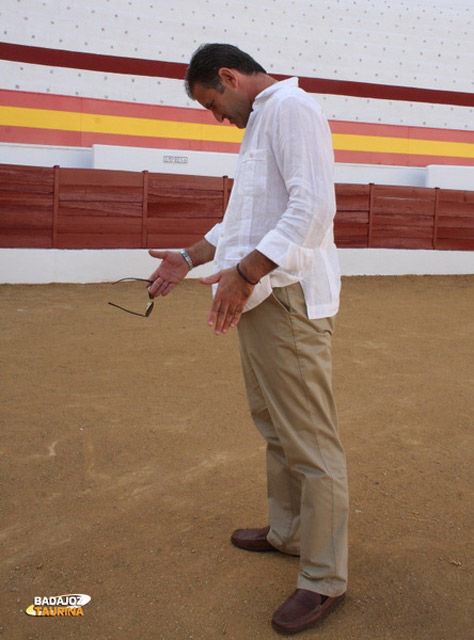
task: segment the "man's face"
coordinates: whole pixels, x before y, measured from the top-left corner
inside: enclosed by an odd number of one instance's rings
[[[225,120],[239,128],[245,128],[252,110],[252,102],[245,92],[242,91],[224,78],[222,82],[223,88],[223,93],[213,88],[208,88],[198,83],[193,86],[193,97],[205,108],[211,111],[218,122],[222,122]]]

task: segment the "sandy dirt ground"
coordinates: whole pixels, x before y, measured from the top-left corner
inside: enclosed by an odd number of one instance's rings
[[[235,332],[216,338],[206,324],[210,292],[196,281],[185,281],[169,298],[159,300],[150,319],[128,316],[106,304],[123,296],[140,310],[147,303],[144,289],[131,285],[60,285],[1,287],[1,533],[0,637],[9,640],[268,640],[279,637],[270,626],[271,615],[295,587],[299,559],[278,554],[252,554],[233,547],[228,539],[234,527],[266,525],[266,488],[263,444],[248,415]],[[423,277],[345,278],[334,344],[334,378],[342,434],[347,453],[351,493],[350,544],[350,583],[347,601],[318,627],[296,637],[329,640],[467,640],[473,637],[473,413],[474,277]],[[34,598],[79,593],[92,596],[81,617],[31,617],[24,613]]]

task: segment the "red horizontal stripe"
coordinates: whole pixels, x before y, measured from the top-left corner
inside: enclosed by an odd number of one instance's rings
[[[375,99],[428,103],[433,104],[447,104],[461,106],[474,106],[474,93],[459,92],[403,86],[347,81],[342,81],[302,77],[299,84],[303,89],[311,93],[342,95],[356,97],[363,97]]]
[[[183,63],[166,62],[135,58],[72,51],[6,43],[0,43],[0,59],[57,67],[63,67],[140,76],[163,77],[175,79],[184,79],[187,65]]]
[[[187,64],[107,55],[37,47],[7,43],[0,43],[0,59],[58,67],[63,67],[140,76],[163,77],[175,79],[184,79]],[[319,93],[415,102],[425,102],[435,104],[449,104],[463,106],[474,106],[474,93],[457,92],[402,86],[305,77],[300,77],[300,86],[311,93]],[[285,79],[289,75],[271,74],[277,79]]]

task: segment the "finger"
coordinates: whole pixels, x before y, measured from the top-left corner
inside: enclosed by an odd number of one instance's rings
[[[199,280],[202,284],[210,285],[211,284],[215,284],[219,282],[221,278],[221,271],[206,277],[200,277]]]
[[[165,250],[156,250],[150,249],[148,252],[150,256],[151,256],[155,258],[162,259],[166,258],[169,252]]]
[[[229,309],[228,305],[221,305],[217,313],[215,325],[215,333],[218,334],[225,333],[229,330],[231,320],[234,314]]]
[[[163,296],[165,296],[169,294],[176,285],[173,283],[168,283],[166,287],[163,290],[161,294]]]
[[[149,280],[155,282],[156,282],[160,276],[161,264],[154,270],[154,272],[150,275]]]
[[[237,311],[228,310],[225,316],[222,320],[221,332],[225,334],[230,329],[236,327],[239,321],[241,316],[241,312]]]
[[[230,328],[235,328],[238,324],[242,315],[242,310],[236,310],[230,323]]]
[[[155,296],[163,295],[163,291],[165,290],[169,283],[168,282],[163,280],[162,276],[158,276],[157,278],[149,289],[150,293],[154,296],[157,297]]]
[[[220,303],[218,300],[214,299],[212,304],[211,307],[208,318],[208,326],[212,327],[216,325],[218,314],[220,307]]]

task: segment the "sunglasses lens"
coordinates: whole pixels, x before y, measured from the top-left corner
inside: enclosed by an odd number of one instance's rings
[[[145,313],[145,317],[148,317],[151,313],[154,307],[154,302],[152,301],[150,301],[147,306]]]

